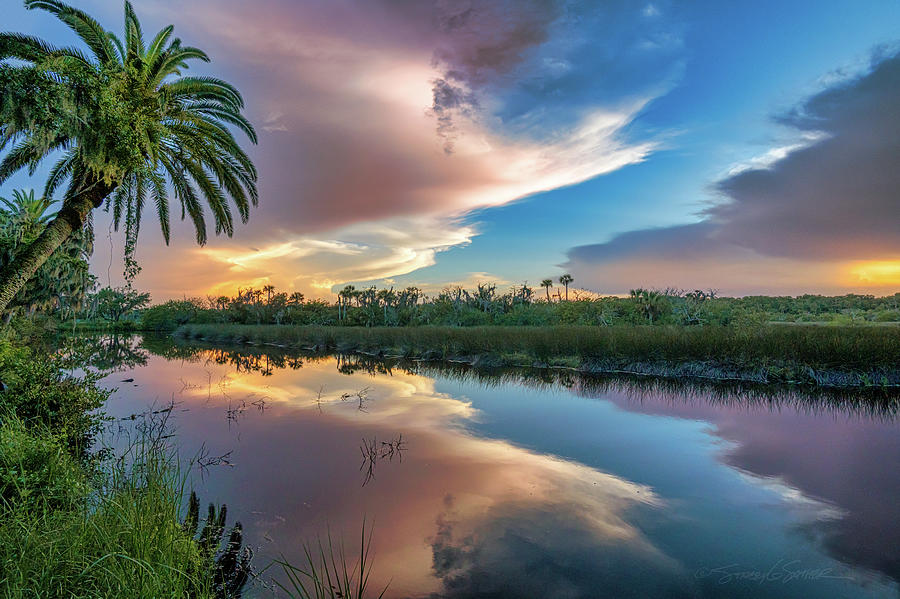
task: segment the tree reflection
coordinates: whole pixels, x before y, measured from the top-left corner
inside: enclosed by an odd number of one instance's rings
[[[789,407],[805,412],[818,413],[822,411],[849,414],[857,413],[894,420],[900,410],[900,388],[881,387],[847,390],[832,388],[802,388],[798,387],[634,376],[585,374],[569,369],[535,368],[477,368],[469,365],[410,360],[358,353],[339,353],[332,355],[268,346],[239,346],[223,347],[153,335],[140,336],[101,335],[76,337],[68,340],[64,351],[75,359],[103,371],[116,371],[145,365],[149,353],[169,359],[198,363],[206,362],[231,366],[239,373],[259,373],[267,377],[283,369],[299,370],[307,362],[316,362],[333,358],[340,374],[392,375],[394,369],[410,374],[449,379],[476,384],[487,388],[515,384],[536,388],[566,388],[586,397],[599,397],[608,393],[624,394],[639,402],[645,397],[665,395],[675,402],[692,402],[701,401],[724,405],[763,407],[772,410]]]
[[[149,354],[141,345],[141,337],[115,334],[105,334],[103,335],[80,336],[68,338],[61,352],[70,363],[73,368],[89,366],[101,372],[115,372],[127,370],[146,365]]]

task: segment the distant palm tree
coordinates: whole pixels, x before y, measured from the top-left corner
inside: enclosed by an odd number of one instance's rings
[[[107,202],[117,227],[124,215],[126,231],[126,254],[133,253],[143,207],[149,197],[155,205],[165,241],[169,239],[169,184],[183,211],[193,222],[198,243],[205,244],[207,237],[202,200],[213,214],[216,233],[233,234],[233,219],[228,197],[232,199],[243,223],[248,219],[250,205],[257,205],[256,169],[227,126],[235,126],[256,143],[255,130],[242,114],[243,98],[231,84],[212,77],[182,77],[190,59],[210,62],[207,54],[172,37],[173,25],[163,29],[147,44],[132,5],[125,1],[125,33],[123,41],[84,12],[57,0],[25,0],[25,8],[46,10],[72,29],[90,50],[88,55],[75,48],[56,48],[38,38],[16,33],[0,33],[0,83],[4,92],[0,108],[0,151],[12,145],[0,163],[0,185],[23,167],[32,171],[47,157],[61,150],[62,156],[51,169],[44,193],[48,199],[65,181],[69,181],[60,210],[41,235],[0,271],[0,311],[4,310],[18,290],[72,233],[83,227],[91,211]]]
[[[551,300],[550,295],[550,289],[553,285],[552,279],[544,279],[541,283],[541,287],[544,287],[546,291],[548,304]]]
[[[565,288],[565,298],[568,302],[568,285],[574,281],[574,278],[569,274],[563,274],[559,279],[560,284],[563,284]]]
[[[267,297],[267,304],[271,303],[272,294],[274,293],[275,289],[274,285],[268,284],[263,287],[263,292],[265,292]]]
[[[7,222],[16,222],[19,226],[19,237],[24,236],[23,225],[39,227],[43,228],[55,215],[55,211],[49,211],[54,201],[45,197],[35,198],[35,193],[33,189],[28,191],[18,189],[13,191],[13,200],[0,197],[0,202],[3,206],[0,210],[10,217]]]
[[[343,318],[347,317],[347,310],[350,306],[351,299],[358,293],[353,285],[347,285],[338,293],[339,301],[339,315],[341,311],[341,306],[343,306]]]
[[[667,295],[658,291],[640,288],[630,290],[630,296],[637,306],[640,313],[648,318],[649,322],[653,324],[654,320],[663,314],[666,307]]]
[[[68,238],[27,282],[9,305],[25,305],[29,311],[48,309],[55,305],[61,309],[66,308],[74,309],[80,305],[93,281],[89,271],[88,260],[93,250],[93,235],[90,227],[85,227]],[[12,199],[0,198],[0,267],[13,261],[23,248],[27,248],[43,231],[56,214],[54,203],[47,198],[36,198],[34,191],[14,190]]]
[[[289,295],[288,301],[288,306],[298,306],[302,304],[305,298],[303,292],[294,292]]]

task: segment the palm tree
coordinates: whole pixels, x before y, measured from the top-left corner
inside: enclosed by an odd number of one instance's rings
[[[287,303],[288,306],[299,306],[303,303],[304,299],[304,294],[301,292],[292,292],[288,298]]]
[[[630,290],[630,296],[637,306],[640,313],[647,317],[650,323],[653,324],[654,320],[662,315],[666,307],[667,295],[658,291],[640,288]]]
[[[66,240],[26,283],[11,301],[9,306],[26,306],[29,312],[56,307],[60,309],[74,309],[79,307],[87,292],[93,284],[93,278],[89,272],[88,260],[93,248],[93,235],[91,229],[87,227],[76,232]],[[43,231],[56,214],[53,201],[43,198],[36,198],[34,191],[14,190],[12,199],[0,198],[0,267],[14,260],[24,247],[28,247]]]
[[[568,285],[574,281],[574,278],[569,274],[563,274],[559,279],[560,284],[563,284],[565,288],[565,298],[568,302]]]
[[[351,298],[357,294],[355,287],[352,285],[347,285],[338,293],[339,301],[339,315],[341,306],[343,304],[343,314],[342,318],[346,318],[347,314],[347,310],[350,306]]]
[[[551,300],[549,291],[553,284],[552,279],[544,279],[541,283],[541,287],[544,287],[546,291],[548,304]]]
[[[55,213],[48,211],[54,202],[46,197],[36,198],[33,189],[28,191],[18,189],[13,191],[13,200],[0,197],[0,202],[3,206],[0,211],[12,218],[6,219],[6,224],[13,222],[19,224],[17,232],[20,239],[30,231],[25,231],[23,225],[30,227],[43,227],[51,220]]]
[[[84,227],[92,210],[105,204],[111,208],[116,226],[125,218],[127,258],[132,255],[145,202],[150,198],[154,203],[166,243],[169,239],[169,185],[183,212],[193,220],[198,244],[205,244],[207,237],[203,203],[211,210],[217,233],[233,234],[233,215],[227,199],[232,199],[243,223],[248,219],[250,206],[258,204],[256,169],[229,129],[233,125],[256,143],[255,130],[242,114],[243,98],[233,86],[217,78],[181,76],[191,60],[209,61],[207,54],[172,37],[174,26],[168,26],[146,43],[133,7],[126,1],[124,42],[84,12],[57,0],[25,0],[25,8],[45,10],[71,28],[88,48],[89,54],[73,48],[56,48],[35,37],[14,33],[0,33],[0,86],[4,91],[0,106],[0,152],[12,146],[0,162],[0,184],[25,167],[31,172],[52,153],[63,152],[51,170],[43,194],[50,199],[56,189],[68,181],[60,211],[37,239],[0,272],[0,310],[4,310],[13,296],[66,238]]]

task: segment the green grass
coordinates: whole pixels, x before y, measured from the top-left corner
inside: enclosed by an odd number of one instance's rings
[[[631,372],[650,375],[752,380],[759,382],[790,382],[842,386],[900,385],[900,329],[892,327],[814,326],[695,327],[673,326],[623,326],[601,327],[577,326],[536,327],[379,327],[369,328],[259,325],[187,324],[176,331],[176,336],[219,343],[270,344],[321,351],[365,352],[433,360],[464,360],[481,366],[527,365],[563,365],[596,372]]]
[[[336,543],[329,530],[325,541],[320,538],[315,544],[306,543],[303,548],[306,561],[305,567],[299,567],[282,560],[275,560],[274,565],[280,566],[285,580],[274,583],[292,599],[364,599],[372,595],[367,592],[373,561],[371,556],[372,528],[367,531],[364,520],[355,559],[347,551],[342,541]],[[380,599],[386,591],[386,586],[376,597]]]
[[[0,378],[7,386],[0,396],[0,599],[57,597],[78,598],[222,598],[220,569],[215,557],[222,535],[210,536],[214,544],[196,540],[192,531],[179,524],[184,486],[173,453],[146,433],[127,451],[105,458],[88,450],[103,418],[98,409],[109,395],[96,385],[96,376],[75,377],[65,373],[65,360],[23,346],[6,332],[0,340]]]
[[[71,598],[115,597],[120,598],[181,597],[214,598],[212,578],[198,546],[178,525],[181,502],[180,487],[167,460],[152,456],[142,462],[140,474],[119,466],[104,483],[104,489],[69,509],[55,509],[34,501],[5,502],[0,512],[0,598],[66,597]],[[36,496],[44,492],[40,486],[32,490]],[[77,476],[69,472],[68,482]]]

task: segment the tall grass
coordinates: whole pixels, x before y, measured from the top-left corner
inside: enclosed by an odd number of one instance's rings
[[[549,327],[396,327],[362,328],[305,326],[187,324],[175,333],[180,336],[220,343],[264,343],[325,351],[364,351],[430,359],[464,359],[490,365],[509,365],[526,363],[565,364],[588,370],[606,371],[625,370],[638,366],[650,373],[665,374],[665,370],[692,365],[684,374],[705,372],[714,378],[716,369],[720,370],[724,378],[750,376],[756,380],[793,380],[799,377],[805,382],[829,383],[822,376],[840,379],[839,373],[856,373],[843,383],[900,384],[900,329],[852,327],[787,327],[772,325],[749,327],[614,326],[610,327],[567,326]]]
[[[0,598],[64,597],[71,598],[117,597],[122,598],[175,597],[214,598],[212,578],[198,546],[179,526],[182,486],[169,458],[157,452],[139,452],[130,464],[120,460],[102,475],[103,480],[93,495],[86,497],[86,504],[75,509],[48,509],[32,501],[5,502],[0,508]]]
[[[325,542],[320,537],[314,545],[308,543],[303,546],[306,563],[305,567],[300,567],[281,560],[276,560],[275,564],[281,567],[286,581],[276,581],[276,585],[293,599],[364,599],[369,596],[367,592],[373,561],[371,555],[372,529],[366,530],[366,525],[364,520],[358,548],[358,554],[355,560],[346,551],[342,541],[336,544],[329,530]],[[386,591],[386,587],[376,596],[380,599]]]
[[[0,378],[7,386],[0,396],[0,598],[151,598],[228,599],[245,579],[247,556],[233,543],[217,557],[225,522],[223,511],[212,529],[219,535],[204,534],[198,542],[190,528],[179,524],[185,482],[174,453],[165,442],[165,422],[144,422],[129,447],[114,457],[108,452],[92,453],[88,448],[104,417],[98,410],[109,394],[97,386],[97,376],[74,377],[66,372],[66,363],[57,356],[46,356],[9,338],[0,338]]]

